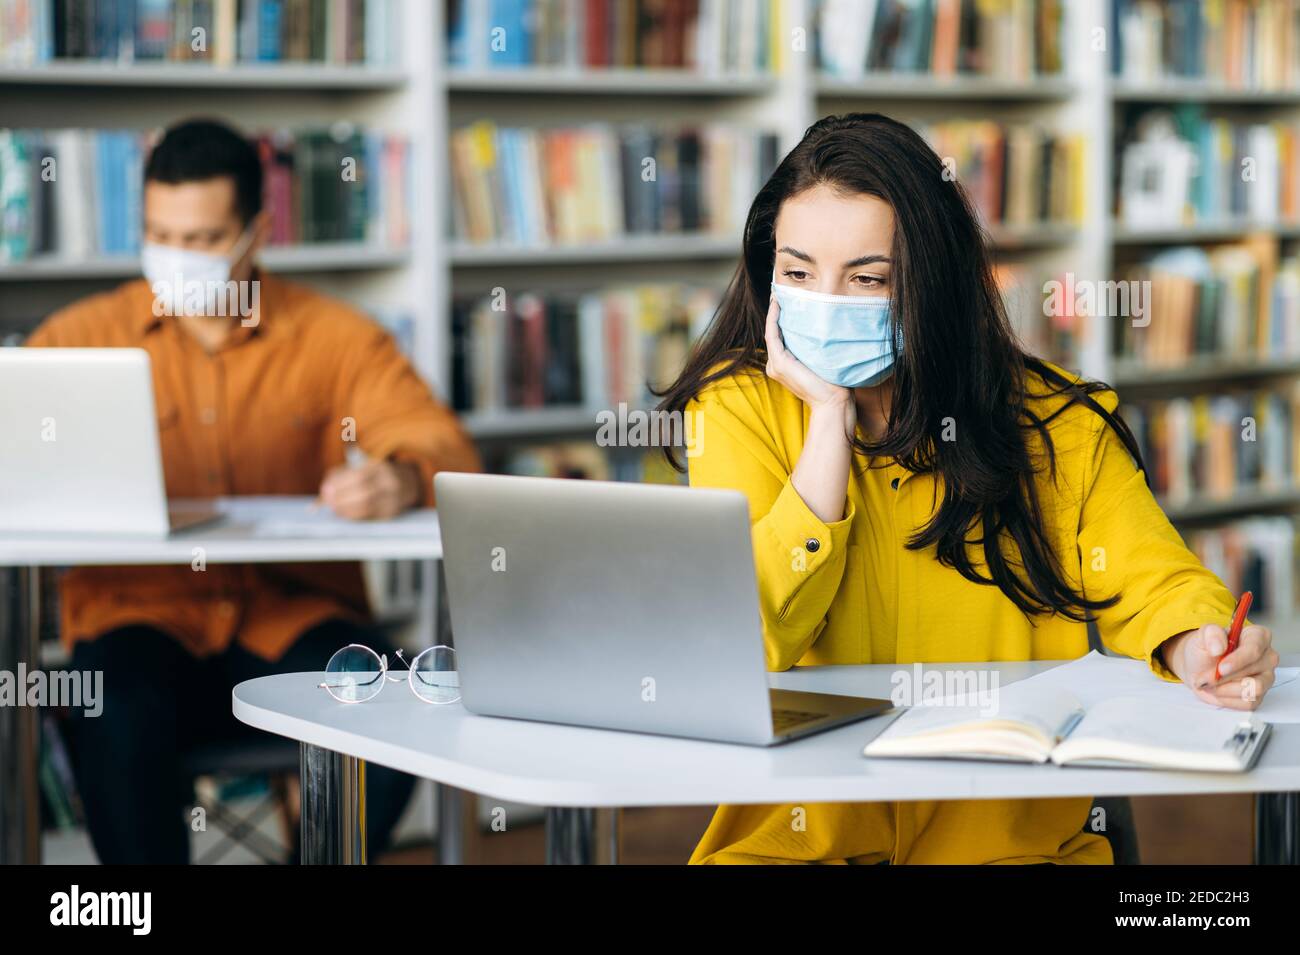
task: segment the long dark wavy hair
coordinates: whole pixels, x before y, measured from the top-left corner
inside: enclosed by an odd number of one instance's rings
[[[1049,473],[1055,475],[1055,449],[1047,426],[1069,407],[1081,402],[1106,420],[1141,467],[1141,454],[1129,427],[1092,397],[1110,387],[1094,381],[1076,382],[1023,350],[1014,334],[993,275],[987,241],[964,189],[944,173],[944,164],[918,133],[903,124],[879,114],[853,113],[818,120],[778,166],[752,203],[745,226],[742,259],[707,330],[694,348],[680,377],[658,394],[660,411],[682,411],[710,383],[748,369],[763,374],[766,358],[764,332],[775,253],[775,221],[784,201],[822,184],[848,195],[872,195],[891,206],[895,219],[891,278],[892,314],[906,344],[895,362],[893,399],[886,432],[875,442],[852,437],[854,449],[878,467],[891,458],[912,472],[940,477],[944,496],[932,518],[908,540],[909,549],[935,547],[937,559],[973,582],[996,586],[1026,615],[1055,613],[1082,622],[1120,597],[1093,599],[1070,586],[1045,531],[1029,437],[1036,430],[1044,443]],[[1027,402],[1026,381],[1029,370],[1039,375],[1047,390],[1034,396],[1065,399],[1047,417],[1036,415]],[[939,440],[947,417],[960,421],[957,440]],[[988,577],[978,571],[971,555],[982,551]],[[672,466],[683,470],[673,448],[664,448]]]

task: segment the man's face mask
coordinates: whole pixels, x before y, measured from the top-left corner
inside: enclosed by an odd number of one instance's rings
[[[186,249],[154,243],[145,243],[142,248],[141,261],[143,274],[156,295],[163,301],[183,303],[185,315],[217,315],[219,303],[224,299],[224,288],[230,280],[233,266],[245,253],[253,237],[253,229],[250,223],[228,253],[221,254]],[[194,307],[200,300],[203,307]]]
[[[772,288],[780,307],[778,322],[786,348],[799,361],[828,383],[850,388],[875,385],[885,380],[891,373],[896,356],[902,352],[901,331],[896,340],[891,319],[891,302],[890,298],[825,294],[777,284],[774,270]]]

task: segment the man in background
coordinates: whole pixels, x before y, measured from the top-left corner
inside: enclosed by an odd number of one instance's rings
[[[262,206],[262,168],[254,146],[224,124],[189,120],[169,129],[147,159],[143,196],[143,278],[76,303],[51,316],[28,340],[36,347],[139,347],[150,354],[167,494],[173,498],[310,494],[340,517],[358,520],[391,518],[411,507],[432,505],[432,476],[439,470],[478,470],[477,453],[452,413],[435,399],[384,329],[342,303],[272,276],[254,264],[271,224]],[[386,653],[384,636],[370,624],[360,566],[355,564],[189,566],[75,568],[61,582],[62,630],[72,649],[72,669],[104,672],[103,715],[73,720],[78,781],[95,850],[103,862],[181,863],[189,860],[188,781],[181,778],[182,757],[199,744],[257,734],[231,715],[230,690],[239,681],[280,672],[320,671],[335,651],[352,642]],[[383,847],[411,792],[413,778],[378,767],[369,767],[367,811],[372,853]]]

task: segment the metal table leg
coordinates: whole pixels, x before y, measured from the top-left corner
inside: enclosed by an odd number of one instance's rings
[[[301,794],[301,863],[308,864],[364,865],[367,861],[365,791],[366,763],[362,760],[303,742],[300,760]]]
[[[1281,864],[1300,865],[1300,793],[1294,792],[1276,793],[1255,793],[1254,860],[1256,864]]]
[[[466,794],[457,788],[435,782],[435,810],[437,825],[437,841],[436,862],[441,865],[460,865],[464,863]],[[430,598],[430,605],[424,609],[432,621],[433,644],[452,646],[453,642],[447,598],[445,571],[442,560],[433,560],[425,562],[423,588]]]
[[[548,807],[545,812],[546,835],[545,840],[546,864],[590,865],[595,863],[595,809]]]
[[[39,864],[41,858],[38,779],[39,751],[39,708],[24,706],[0,706],[0,864]],[[0,670],[18,676],[20,667],[29,672],[39,668],[39,568],[0,567]],[[25,686],[18,686],[16,692],[25,693]]]
[[[434,783],[437,822],[437,863],[441,865],[462,865],[464,858],[464,805],[463,793],[457,788],[440,783]]]
[[[620,862],[621,850],[621,809],[614,808],[609,810],[608,849],[608,864],[617,866]]]

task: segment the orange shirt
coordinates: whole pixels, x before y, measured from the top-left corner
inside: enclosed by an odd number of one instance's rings
[[[238,325],[226,346],[209,354],[172,319],[152,315],[153,296],[145,280],[136,280],[69,306],[46,321],[27,342],[36,347],[143,347],[150,355],[166,488],[169,498],[316,494],[326,470],[345,461],[348,436],[370,457],[411,461],[422,470],[425,507],[432,504],[432,475],[439,470],[478,471],[480,463],[474,447],[450,410],[438,402],[383,328],[346,305],[261,272],[260,307],[255,326]],[[368,611],[360,568],[356,563],[305,563],[301,564],[151,567],[88,567],[69,570],[61,584],[63,636],[69,644],[130,624],[148,624],[170,633],[199,657],[222,651],[233,641],[268,659],[277,659],[304,630],[332,616],[364,618]]]

